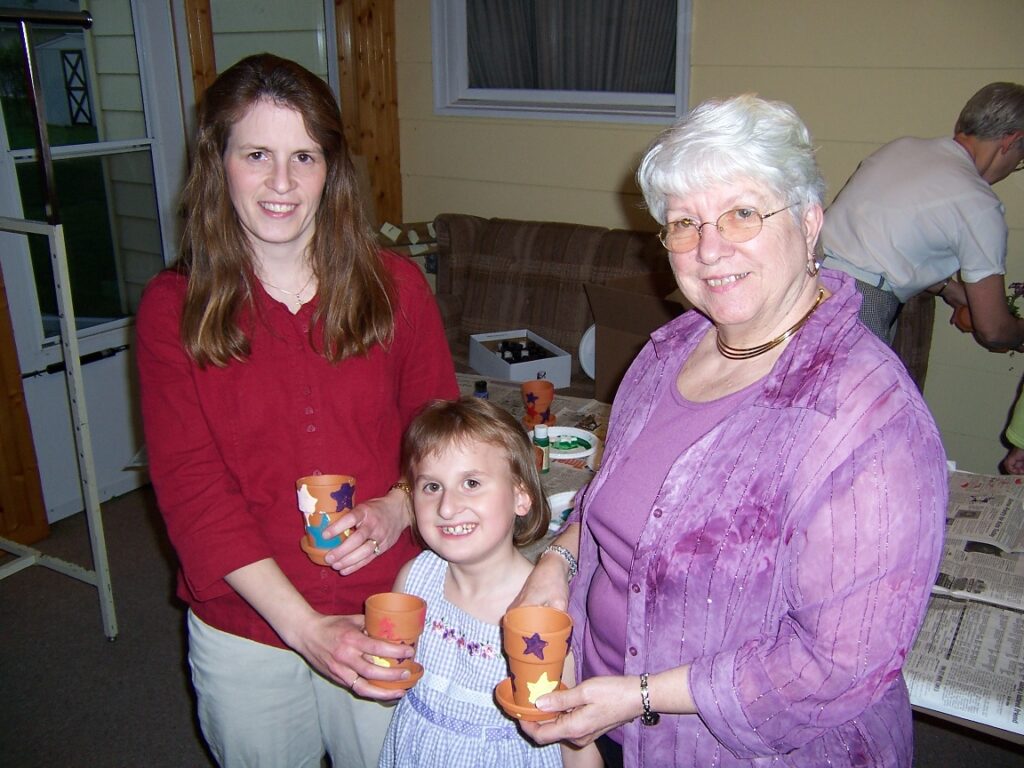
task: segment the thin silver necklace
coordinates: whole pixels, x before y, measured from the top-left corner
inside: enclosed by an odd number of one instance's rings
[[[257,278],[266,288],[272,288],[289,297],[294,297],[297,309],[301,308],[308,300],[303,300],[302,295],[309,286],[315,275],[311,273],[308,280],[297,292],[284,289],[269,282],[261,278]]]

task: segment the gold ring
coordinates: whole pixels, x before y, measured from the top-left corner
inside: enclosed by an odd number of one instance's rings
[[[379,542],[375,539],[370,538],[369,541],[372,541],[374,545],[373,552],[374,556],[379,556],[381,552],[380,546]]]

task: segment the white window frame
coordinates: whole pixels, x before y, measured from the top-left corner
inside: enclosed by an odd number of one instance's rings
[[[170,88],[165,72],[176,68],[170,7],[144,0],[131,0],[136,53],[139,58],[140,87],[145,110],[147,136],[117,141],[99,141],[86,145],[50,146],[53,161],[71,158],[109,155],[148,150],[152,166],[164,263],[172,261],[177,251],[177,203],[185,171],[185,137],[182,101],[177,88]],[[11,314],[21,318],[38,318],[40,313],[26,237],[4,233],[0,235],[0,244],[11,257],[4,275]],[[14,322],[14,329],[20,366],[23,372],[34,372],[60,361],[63,355],[59,337],[45,335],[39,322]],[[19,218],[24,217],[14,170],[15,164],[36,161],[36,148],[10,150],[6,136],[0,136],[0,212]],[[86,355],[106,348],[131,344],[134,315],[77,330],[81,354]]]
[[[675,94],[653,94],[515,89],[491,89],[469,88],[468,80],[466,0],[432,0],[432,48],[434,108],[437,115],[512,118],[609,121],[617,122],[669,123],[686,112],[688,101],[690,32],[692,0],[677,0],[676,73]]]

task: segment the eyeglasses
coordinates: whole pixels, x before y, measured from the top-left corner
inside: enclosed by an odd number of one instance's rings
[[[700,222],[690,217],[667,223],[659,233],[659,237],[666,250],[677,253],[684,253],[696,248],[702,236],[703,227],[713,223],[722,237],[729,242],[738,243],[749,241],[758,235],[762,229],[764,220],[794,206],[792,204],[763,215],[753,208],[741,207],[730,210],[720,215],[715,222]]]

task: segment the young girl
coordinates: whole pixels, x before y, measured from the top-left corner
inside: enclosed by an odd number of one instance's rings
[[[488,401],[468,396],[456,401],[438,401],[425,408],[411,423],[403,441],[403,468],[412,485],[417,531],[429,550],[404,566],[397,577],[396,590],[418,595],[427,601],[426,625],[417,647],[416,659],[426,669],[423,677],[397,705],[381,755],[380,767],[443,766],[447,768],[493,766],[548,767],[568,764],[598,755],[593,745],[579,751],[559,746],[538,747],[525,738],[514,723],[497,706],[492,691],[509,673],[502,651],[499,622],[533,567],[517,548],[538,541],[545,533],[550,516],[527,434],[509,413]],[[567,684],[572,684],[572,658],[566,661]]]

